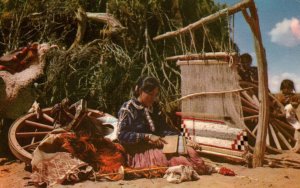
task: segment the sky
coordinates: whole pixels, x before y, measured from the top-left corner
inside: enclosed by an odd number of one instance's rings
[[[300,0],[255,0],[256,7],[257,7],[263,44],[266,51],[268,70],[268,75],[269,87],[272,92],[279,92],[280,84],[283,79],[292,79],[295,84],[297,92],[300,92]],[[234,40],[239,47],[241,53],[247,53],[251,54],[254,60],[252,64],[256,65],[256,59],[251,30],[245,20],[241,12],[235,14],[234,19]],[[230,5],[234,5],[242,0],[215,0],[215,2],[224,3]]]

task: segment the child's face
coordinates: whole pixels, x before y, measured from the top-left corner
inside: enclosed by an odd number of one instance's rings
[[[287,88],[283,88],[282,91],[283,94],[289,94],[293,93],[293,89],[289,87],[285,87]]]

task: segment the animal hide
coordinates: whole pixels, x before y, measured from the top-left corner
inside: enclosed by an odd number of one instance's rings
[[[164,177],[165,178],[166,178],[168,182],[173,183],[180,183],[186,181],[191,181],[200,179],[200,177],[196,171],[190,166],[178,165],[180,166],[175,166],[168,168]]]

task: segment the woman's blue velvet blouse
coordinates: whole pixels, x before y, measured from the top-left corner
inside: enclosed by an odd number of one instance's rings
[[[179,135],[179,131],[175,130],[168,126],[162,117],[159,108],[155,104],[152,110],[148,110],[155,127],[155,131],[153,132],[151,131],[149,123],[146,117],[145,108],[139,101],[135,99],[131,99],[123,104],[118,114],[119,121],[118,128],[118,138],[121,144],[133,144],[143,142],[146,134],[152,134],[163,137],[167,135]]]

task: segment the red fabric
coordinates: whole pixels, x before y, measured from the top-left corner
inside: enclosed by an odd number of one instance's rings
[[[220,174],[227,176],[235,176],[236,175],[235,172],[230,169],[223,167],[221,167],[219,171],[219,175]]]
[[[92,138],[88,136],[84,135],[79,136],[79,135],[67,133],[60,135],[63,137],[64,143],[62,146],[62,148],[76,157],[87,163],[93,167],[97,172],[102,173],[110,173],[117,172],[121,166],[125,166],[125,152],[122,146],[116,143],[114,143],[107,139],[103,138]]]

